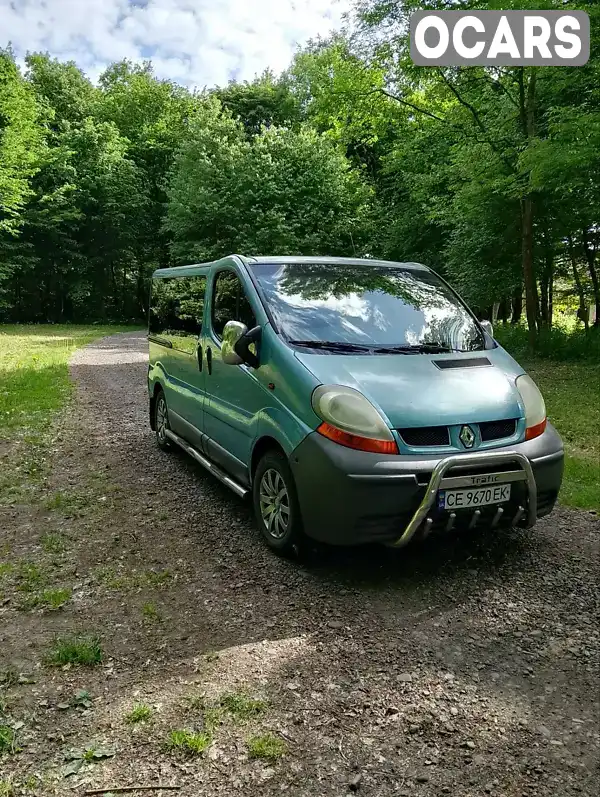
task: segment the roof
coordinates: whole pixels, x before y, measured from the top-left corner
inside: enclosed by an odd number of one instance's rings
[[[352,266],[360,265],[365,266],[394,267],[399,267],[417,270],[430,270],[422,264],[413,262],[401,262],[382,260],[370,258],[351,258],[320,256],[274,256],[258,256],[240,257],[247,265],[262,264],[286,264],[290,263],[299,264],[332,264]]]
[[[224,264],[234,258],[238,259],[248,266],[264,264],[304,264],[308,265],[331,264],[346,266],[362,266],[399,267],[412,270],[431,271],[428,267],[422,264],[414,262],[404,262],[390,261],[368,258],[350,258],[319,256],[291,256],[287,255],[253,256],[244,256],[234,254],[222,258],[216,261],[157,269],[152,276],[184,276],[188,269],[207,267],[218,264]]]

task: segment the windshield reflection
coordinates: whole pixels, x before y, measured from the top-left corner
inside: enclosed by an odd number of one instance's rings
[[[484,340],[477,324],[451,291],[436,275],[426,271],[399,267],[297,264],[256,264],[253,268],[280,329],[289,340],[342,342],[376,346],[433,344],[455,350],[468,351],[484,348]]]

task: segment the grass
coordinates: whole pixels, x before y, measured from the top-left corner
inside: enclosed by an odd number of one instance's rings
[[[560,498],[561,503],[578,508],[600,510],[600,363],[557,363],[549,361],[536,360],[523,364],[539,386],[545,398],[549,420],[555,425],[562,437],[565,447],[565,472]]]
[[[156,607],[154,603],[149,602],[142,605],[142,615],[144,620],[151,622],[162,622],[162,617]]]
[[[72,597],[72,591],[68,588],[45,589],[41,593],[29,595],[23,604],[23,608],[27,609],[40,608],[56,611],[63,607]]]
[[[54,643],[46,658],[46,664],[49,666],[62,666],[69,664],[87,666],[93,666],[101,663],[103,659],[103,654],[99,638],[95,636],[83,635],[76,635],[74,636],[57,638]]]
[[[89,497],[76,492],[57,491],[45,501],[45,508],[49,510],[57,510],[66,515],[76,515],[81,514],[84,509],[89,505]]]
[[[68,361],[76,349],[102,336],[129,329],[128,327],[79,325],[1,325],[0,330],[0,438],[7,443],[13,460],[11,467],[4,467],[0,473],[0,502],[11,503],[21,500],[40,482],[47,470],[47,438],[51,420],[71,396],[73,387],[68,371]]]
[[[563,505],[600,512],[600,390],[600,330],[591,330],[587,336],[582,329],[570,334],[559,328],[541,336],[540,347],[534,357],[527,348],[526,329],[499,324],[495,328],[495,334],[500,342],[531,375],[544,395],[549,419],[559,432],[565,445],[565,472],[559,500]]]
[[[173,577],[172,573],[168,570],[156,571],[151,570],[138,572],[129,572],[126,574],[117,573],[116,569],[111,566],[99,566],[94,573],[96,579],[111,589],[119,590],[163,587],[171,581]]]
[[[180,729],[170,731],[167,741],[167,749],[193,755],[197,755],[202,753],[211,745],[212,738],[208,733],[199,733]]]
[[[267,734],[251,737],[245,743],[251,758],[260,759],[265,759],[271,761],[275,761],[281,758],[287,751],[287,746],[284,740],[272,734],[268,733]]]
[[[11,780],[3,779],[0,782],[0,797],[16,797],[16,792],[14,788],[13,784]]]
[[[22,592],[32,593],[42,588],[47,582],[48,576],[44,569],[39,565],[25,560],[18,563],[16,570],[16,574],[17,589]]]
[[[13,728],[7,725],[0,725],[0,755],[13,753],[17,751],[16,742],[16,733]]]
[[[220,707],[237,719],[240,720],[249,720],[265,712],[268,705],[264,701],[251,698],[243,693],[232,692],[221,695],[219,699],[219,703]]]
[[[153,714],[151,707],[146,704],[141,703],[134,706],[132,710],[125,715],[125,721],[129,724],[135,724],[149,720]]]
[[[40,542],[43,550],[47,553],[58,554],[63,553],[66,549],[66,542],[64,536],[58,533],[46,532],[41,537]]]

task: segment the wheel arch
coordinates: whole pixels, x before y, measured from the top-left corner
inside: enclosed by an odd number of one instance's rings
[[[256,442],[253,447],[250,466],[250,479],[253,484],[256,469],[261,458],[270,450],[274,450],[279,452],[287,459],[287,455],[282,445],[273,437],[269,435],[262,435]]]
[[[157,398],[159,393],[163,391],[162,385],[158,381],[154,385],[149,401],[149,405],[150,425],[152,431],[156,431],[155,412],[155,407]]]

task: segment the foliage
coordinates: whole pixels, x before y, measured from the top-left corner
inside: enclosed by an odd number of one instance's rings
[[[252,737],[247,740],[246,745],[251,758],[265,759],[271,761],[275,761],[282,757],[287,752],[287,746],[284,740],[270,733]]]
[[[449,0],[356,0],[346,30],[329,39],[309,42],[282,76],[266,72],[252,80],[197,93],[155,76],[150,63],[134,64],[125,60],[109,65],[95,86],[73,62],[63,63],[39,53],[28,54],[23,75],[10,50],[0,51],[0,320],[23,321],[107,320],[140,318],[147,313],[148,279],[154,268],[231,253],[354,254],[424,262],[448,277],[479,312],[520,321],[524,296],[529,342],[545,350],[555,315],[558,283],[569,293],[581,324],[589,327],[592,306],[600,324],[600,109],[600,5],[569,0],[459,0],[452,8],[585,8],[591,18],[591,57],[584,67],[421,68],[410,61],[406,22],[415,8],[445,9]]]
[[[168,734],[167,745],[168,749],[190,755],[197,755],[202,753],[208,748],[211,743],[212,739],[210,735],[205,733],[198,733],[187,730],[173,730]]]
[[[46,665],[51,666],[62,666],[68,664],[87,666],[93,666],[102,663],[103,653],[99,637],[91,635],[75,635],[67,637],[60,637],[55,640],[46,658]]]
[[[151,707],[142,703],[134,706],[130,712],[125,715],[125,721],[130,724],[135,724],[149,720],[153,714]]]
[[[177,155],[169,192],[169,205],[166,224],[174,239],[172,250],[175,260],[181,262],[217,258],[225,252],[263,253],[272,251],[293,254],[344,254],[361,244],[362,224],[368,193],[341,153],[329,141],[312,130],[266,129],[247,141],[242,125],[221,112],[218,103],[210,102],[191,125],[189,136]]]

